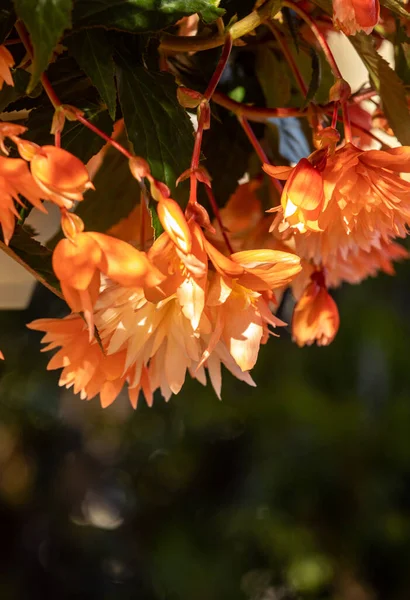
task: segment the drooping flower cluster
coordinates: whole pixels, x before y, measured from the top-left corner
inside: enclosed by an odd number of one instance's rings
[[[410,184],[400,174],[410,172],[410,147],[390,148],[386,150],[361,150],[349,142],[333,152],[329,149],[316,151],[307,159],[303,159],[293,168],[282,168],[264,164],[264,170],[270,175],[287,181],[282,194],[281,207],[272,226],[274,233],[292,246],[305,265],[303,279],[307,288],[296,287],[302,295],[296,308],[293,328],[295,339],[303,340],[305,336],[302,332],[302,307],[310,307],[314,300],[318,273],[322,282],[319,288],[334,287],[343,282],[357,283],[380,270],[393,274],[392,261],[407,257],[407,251],[393,240],[406,237],[410,221]],[[322,300],[318,299],[316,309],[318,314]],[[334,325],[337,331],[338,319],[333,319]],[[334,335],[324,338],[331,340]]]
[[[152,393],[159,388],[165,400],[180,391],[187,373],[205,385],[207,372],[218,397],[221,393],[221,368],[222,364],[238,378],[253,385],[249,371],[255,366],[260,344],[266,343],[272,328],[285,324],[271,312],[275,302],[273,290],[287,286],[300,270],[300,260],[295,254],[269,249],[245,250],[225,256],[206,237],[202,228],[195,218],[186,219],[178,204],[169,197],[162,196],[156,207],[164,230],[146,254],[126,243],[108,235],[71,230],[71,237],[61,240],[54,251],[54,267],[66,298],[73,311],[84,312],[86,323],[79,317],[71,316],[61,320],[42,320],[32,323],[29,327],[47,332],[43,340],[48,348],[63,347],[50,362],[49,368],[64,368],[60,380],[61,385],[70,386],[84,398],[90,398],[99,393],[104,406],[112,402],[127,382],[131,404],[136,405],[139,392],[143,391],[148,404],[152,404]],[[101,346],[91,334],[94,322],[97,328]]]
[[[118,142],[122,130],[129,135],[125,104],[108,112],[125,116],[114,125],[112,139],[86,119],[82,111],[61,101],[45,73],[40,77],[44,89],[56,110],[51,125],[56,145],[40,145],[24,139],[25,126],[0,122],[0,223],[5,244],[10,244],[17,220],[23,221],[27,203],[44,212],[49,201],[60,209],[63,237],[53,250],[52,263],[64,298],[73,313],[63,319],[40,319],[29,326],[44,333],[45,350],[59,349],[50,361],[48,369],[62,369],[60,383],[87,400],[99,394],[103,407],[111,404],[125,386],[134,408],[141,392],[149,406],[157,389],[166,400],[180,391],[188,374],[205,385],[208,377],[217,395],[221,396],[222,366],[248,385],[261,347],[276,328],[286,324],[275,315],[286,290],[290,288],[296,301],[291,324],[292,337],[298,346],[331,344],[339,329],[339,312],[329,290],[344,282],[357,283],[380,272],[394,273],[393,263],[409,255],[399,241],[407,235],[410,219],[410,147],[373,149],[376,138],[371,130],[374,125],[393,135],[387,117],[395,107],[386,96],[378,103],[376,89],[369,87],[354,94],[343,78],[327,39],[331,31],[372,34],[377,49],[385,31],[399,25],[390,18],[393,14],[377,0],[333,0],[333,22],[329,10],[307,1],[284,0],[276,6],[257,0],[251,18],[245,18],[239,27],[224,29],[219,21],[210,41],[194,14],[177,23],[182,39],[168,34],[160,40],[159,68],[174,73],[182,84],[175,95],[178,110],[198,110],[191,162],[175,182],[191,181],[187,206],[176,204],[166,184],[154,178],[148,162],[156,164],[158,158],[135,156]],[[266,107],[245,105],[216,90],[235,44],[247,44],[248,36],[260,22],[266,29],[258,43],[275,44],[275,60],[286,63],[303,97],[310,98],[305,107],[271,108],[262,68],[255,75],[266,98]],[[204,163],[201,150],[203,137],[214,122],[213,100],[235,114],[259,159],[258,170],[251,160],[244,180],[223,206]],[[108,231],[87,231],[75,208],[93,186],[91,174],[104,166],[109,147],[127,157],[130,175],[139,183],[140,203],[120,222],[111,221]],[[249,121],[264,123],[291,116],[305,117],[311,129],[314,151],[294,163],[277,166],[268,161],[278,153],[257,138]],[[334,76],[327,103],[315,103],[313,82],[309,90],[300,66],[288,47],[285,10],[290,10],[304,43],[323,53]],[[88,166],[60,146],[66,119],[87,127],[108,143]],[[187,56],[222,43],[221,57],[204,91],[185,87],[191,76],[189,61],[170,58],[184,51]],[[0,46],[0,87],[13,85],[14,58],[6,46]],[[27,51],[28,64],[33,58],[32,43],[19,23],[16,30]],[[201,186],[205,190],[214,221],[198,200]],[[393,7],[402,24],[409,24],[404,7]],[[372,116],[366,108],[369,97],[379,107]]]

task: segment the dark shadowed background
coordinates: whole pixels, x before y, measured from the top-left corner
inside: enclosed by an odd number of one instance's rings
[[[210,388],[188,381],[182,393],[167,404],[158,396],[151,410],[142,403],[134,413],[124,396],[104,411],[96,399],[86,403],[57,386],[58,375],[45,369],[49,355],[39,353],[41,336],[24,328],[32,318],[64,315],[65,306],[45,290],[37,288],[28,310],[0,313],[1,346],[6,357],[0,375],[0,595],[1,600],[41,598],[78,599],[260,600],[326,599],[339,600],[407,600],[410,596],[410,335],[409,302],[410,264],[399,265],[397,278],[382,276],[356,287],[342,288],[337,294],[343,325],[332,347],[297,349],[285,331],[262,348],[254,376],[259,387],[252,389],[225,374],[222,403],[217,400]]]

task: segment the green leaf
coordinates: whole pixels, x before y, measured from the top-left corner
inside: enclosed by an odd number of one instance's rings
[[[0,238],[0,248],[29,271],[37,280],[59,296],[62,297],[59,283],[53,271],[52,264],[52,252],[47,248],[30,236],[30,232],[23,226],[16,225],[14,234],[8,247]]]
[[[392,129],[398,140],[404,145],[410,145],[410,116],[407,102],[405,89],[403,83],[397,74],[382,57],[378,54],[370,37],[363,34],[359,34],[349,38],[369,72],[369,76],[373,86],[379,92],[382,103],[383,110]]]
[[[111,118],[114,119],[116,111],[116,90],[114,76],[113,48],[110,40],[106,32],[100,29],[91,29],[82,31],[69,37],[66,42],[69,51],[93,83],[107,107]]]
[[[380,96],[384,113],[394,133],[402,145],[410,145],[410,117],[405,88],[402,81],[383,58],[379,55],[379,69],[378,69],[380,81]]]
[[[14,86],[9,86],[5,83],[0,91],[0,112],[5,111],[10,104],[14,102],[19,98],[25,95],[25,91],[30,77],[28,73],[22,69],[16,69],[12,74],[13,76]]]
[[[407,10],[404,8],[402,3],[398,0],[381,0],[380,4],[399,16],[405,17],[407,19],[409,18],[409,14]]]
[[[162,234],[164,230],[161,223],[157,213],[156,207],[156,203],[150,200],[148,209],[149,209],[151,219],[151,223],[154,231],[154,239],[156,239]]]
[[[0,45],[4,42],[11,30],[14,24],[16,17],[12,0],[2,0],[0,11]]]
[[[304,104],[306,106],[314,99],[319,89],[320,84],[321,80],[321,65],[319,56],[315,50],[312,48],[310,49],[311,63],[312,73]]]
[[[236,117],[232,117],[225,109],[212,107],[214,116],[210,130],[204,132],[202,148],[206,160],[202,163],[211,175],[213,191],[219,206],[224,206],[230,196],[236,189],[238,180],[242,177],[247,170],[249,159],[253,150]]]
[[[76,156],[85,163],[101,149],[105,143],[103,139],[78,122],[74,122],[66,121],[64,129],[61,138],[61,144],[63,148]],[[30,139],[40,145],[50,144],[54,144],[54,137],[50,132],[51,124],[54,112],[52,108],[48,107],[40,107],[40,108],[32,110],[26,123],[28,130],[25,135],[26,138]],[[107,110],[95,105],[81,108],[84,112],[84,116],[97,127],[107,134],[112,134],[113,123],[109,115]]]
[[[15,8],[18,16],[24,23],[30,35],[34,53],[33,68],[31,79],[27,91],[30,92],[35,86],[52,58],[55,47],[62,36],[63,32],[71,27],[71,13],[73,0],[14,0]]]
[[[128,159],[114,148],[109,147],[105,155],[103,161],[93,180],[95,190],[88,191],[85,195],[84,201],[78,204],[76,212],[83,220],[87,230],[105,232],[122,219],[128,216],[140,199],[140,189],[137,181],[131,174],[128,164]],[[127,146],[126,134],[124,134],[117,139],[122,145]]]
[[[266,46],[261,46],[257,52],[255,68],[257,76],[265,97],[267,107],[281,107],[285,106],[289,103],[291,90],[291,84],[286,67],[283,62],[278,59],[270,48]]]
[[[76,27],[103,27],[107,29],[117,29],[134,33],[138,33],[161,30],[175,23],[181,18],[198,12],[205,22],[211,22],[222,15],[224,11],[218,8],[218,0],[90,0],[77,0],[74,4],[73,21]]]
[[[187,188],[187,181],[176,188],[175,183],[180,174],[189,167],[192,153],[194,140],[192,124],[186,112],[178,103],[176,95],[176,85],[172,76],[168,74],[154,73],[148,71],[143,67],[122,60],[117,70],[118,93],[128,137],[135,153],[148,161],[154,177],[169,186],[176,200],[182,203],[186,200]]]

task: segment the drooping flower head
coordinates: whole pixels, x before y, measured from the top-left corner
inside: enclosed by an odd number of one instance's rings
[[[380,17],[380,5],[379,0],[333,0],[333,17],[335,26],[342,30],[346,35],[353,35],[360,31],[364,31],[365,33],[369,34],[377,24]]]
[[[281,199],[282,212],[281,217],[280,231],[284,231],[289,227],[302,233],[309,231],[318,231],[318,219],[323,208],[324,198],[322,170],[326,160],[327,152],[321,150],[312,154],[308,159],[302,158],[295,167],[277,167],[267,164],[263,164],[264,171],[274,178],[286,180]]]
[[[311,281],[300,298],[295,307],[292,320],[292,336],[294,341],[301,347],[315,343],[320,346],[328,345],[332,342],[338,331],[340,320],[337,305],[327,290],[322,271],[316,271],[311,276]]]
[[[399,173],[410,172],[410,147],[402,147],[385,150],[362,151],[351,144],[347,144],[328,158],[325,169],[322,174],[324,189],[324,206],[317,220],[318,231],[296,236],[296,250],[303,258],[312,259],[316,264],[327,263],[330,258],[338,252],[346,258],[350,252],[358,248],[368,252],[373,248],[396,237],[405,237],[407,227],[410,222],[410,183],[401,177]]]
[[[14,86],[12,75],[10,70],[14,65],[14,59],[9,50],[3,45],[0,46],[0,91],[5,83],[10,86]]]

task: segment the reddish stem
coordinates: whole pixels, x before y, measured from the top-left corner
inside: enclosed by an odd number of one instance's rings
[[[197,195],[197,180],[195,171],[198,169],[204,128],[209,118],[209,101],[213,95],[228,61],[232,48],[232,36],[228,33],[226,37],[221,56],[211,79],[205,91],[203,100],[198,108],[198,114],[199,114],[194,146],[191,162],[190,189],[189,203],[195,203]]]
[[[332,119],[331,126],[332,128],[336,128],[336,126],[338,118],[339,103],[335,101],[334,105]]]
[[[310,28],[322,49],[326,59],[336,79],[343,79],[341,72],[337,64],[333,54],[329,46],[325,37],[322,33],[313,19],[296,3],[290,0],[283,0],[283,6],[287,7],[294,11]],[[344,129],[346,141],[349,143],[352,138],[351,129],[348,106],[346,101],[342,101],[341,104],[343,116]]]
[[[322,49],[336,79],[343,79],[342,75],[331,50],[324,36],[313,19],[296,3],[290,0],[283,0],[282,5],[289,8],[295,12],[301,19],[305,21],[312,31]]]
[[[59,130],[57,131],[56,131],[54,135],[55,139],[55,146],[59,148],[61,147],[61,131]]]
[[[286,41],[284,38],[271,21],[267,21],[266,24],[269,28],[273,34],[281,49],[285,57],[294,76],[302,95],[306,97],[308,88],[299,69],[297,65]]]
[[[210,81],[204,94],[204,98],[208,101],[210,100],[219,82],[228,61],[232,48],[233,42],[232,37],[228,31],[225,41],[221,55],[216,68]]]
[[[347,102],[341,102],[343,118],[344,132],[345,138],[347,143],[350,143],[352,141],[352,137],[351,124]]]
[[[308,109],[288,108],[268,108],[251,106],[235,101],[228,96],[220,92],[216,91],[213,95],[212,100],[219,105],[235,113],[237,117],[242,117],[257,122],[264,122],[270,118],[307,117]]]
[[[226,245],[229,252],[231,255],[234,252],[229,239],[226,231],[224,227],[218,206],[211,187],[205,184],[205,189],[215,217],[217,221],[219,226]]]
[[[247,120],[247,119],[242,116],[241,115],[238,119],[242,127],[253,147],[259,158],[263,164],[271,164],[266,154],[254,133]],[[270,177],[271,180],[277,191],[281,194],[283,189],[282,185],[276,178]]]
[[[98,135],[116,149],[129,159],[134,156],[125,148],[115,140],[106,134],[98,128],[88,120],[82,115],[76,112],[76,119],[86,127]]]

